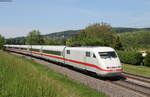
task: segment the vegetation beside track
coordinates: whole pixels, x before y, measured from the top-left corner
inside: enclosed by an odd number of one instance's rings
[[[145,66],[133,65],[127,64],[123,64],[124,71],[127,72],[135,74],[144,76],[149,77],[150,77],[150,67]]]
[[[71,80],[67,77],[60,74],[61,73],[54,72],[54,71],[33,61],[28,59],[25,59],[22,57],[17,56],[6,53],[7,52],[0,51],[0,97],[106,97],[106,95],[102,93],[100,93],[76,81]]]

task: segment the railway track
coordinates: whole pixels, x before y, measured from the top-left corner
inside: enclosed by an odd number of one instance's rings
[[[122,87],[126,88],[139,93],[144,95],[148,97],[150,97],[150,87],[148,86],[143,85],[136,83],[132,81],[130,81],[126,79],[126,80],[113,81],[109,81],[113,84],[118,85]]]
[[[118,85],[122,87],[127,88],[134,91],[142,94],[148,97],[150,97],[150,77],[146,77],[138,75],[125,72],[124,71],[122,75],[126,78],[125,79],[116,81],[109,81],[112,83]]]
[[[150,77],[146,77],[138,75],[125,72],[123,72],[123,76],[125,76],[127,78],[133,79],[147,83],[149,83],[150,85]]]

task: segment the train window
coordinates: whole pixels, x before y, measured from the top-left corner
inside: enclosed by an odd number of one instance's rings
[[[96,58],[95,54],[93,54],[93,58]]]
[[[34,51],[39,52],[39,49],[30,49],[30,51]]]
[[[19,47],[15,47],[15,49],[21,49]]]
[[[70,50],[67,50],[67,54],[70,54]]]
[[[27,48],[26,48],[22,48],[20,49],[27,50]]]
[[[43,50],[43,53],[45,53],[57,55],[61,55],[61,52],[59,51],[55,51],[47,50]]]
[[[104,59],[109,58],[116,58],[117,56],[115,52],[111,51],[109,52],[99,52],[100,57]]]
[[[86,56],[89,57],[90,57],[90,52],[86,52]]]

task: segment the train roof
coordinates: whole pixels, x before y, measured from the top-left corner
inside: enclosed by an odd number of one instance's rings
[[[82,51],[80,50],[85,51],[100,51],[98,52],[102,51],[100,52],[110,51],[114,51],[114,49],[110,47],[100,46],[88,46],[74,47],[68,47],[63,45],[59,46],[53,45],[4,45],[7,47],[14,47],[27,48],[40,49],[47,50],[62,51],[63,51],[65,47],[68,49],[73,50],[77,50]]]
[[[101,52],[110,51],[114,51],[114,49],[110,47],[98,46],[93,46],[95,47],[90,46],[87,46],[83,47],[67,47],[67,48],[72,50],[76,50],[89,51],[97,51]]]
[[[48,50],[59,51],[63,51],[66,46],[42,46],[43,51],[44,50]]]

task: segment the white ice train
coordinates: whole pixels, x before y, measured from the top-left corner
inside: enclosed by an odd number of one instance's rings
[[[117,54],[116,54],[115,50],[109,47],[76,47],[58,46],[36,45],[5,45],[6,50],[12,51],[20,53],[27,54],[34,56],[44,58],[53,61],[55,61],[73,66],[74,67],[93,72],[101,76],[107,77],[108,76],[116,76],[121,75],[122,71],[123,71],[122,66],[119,59]]]

